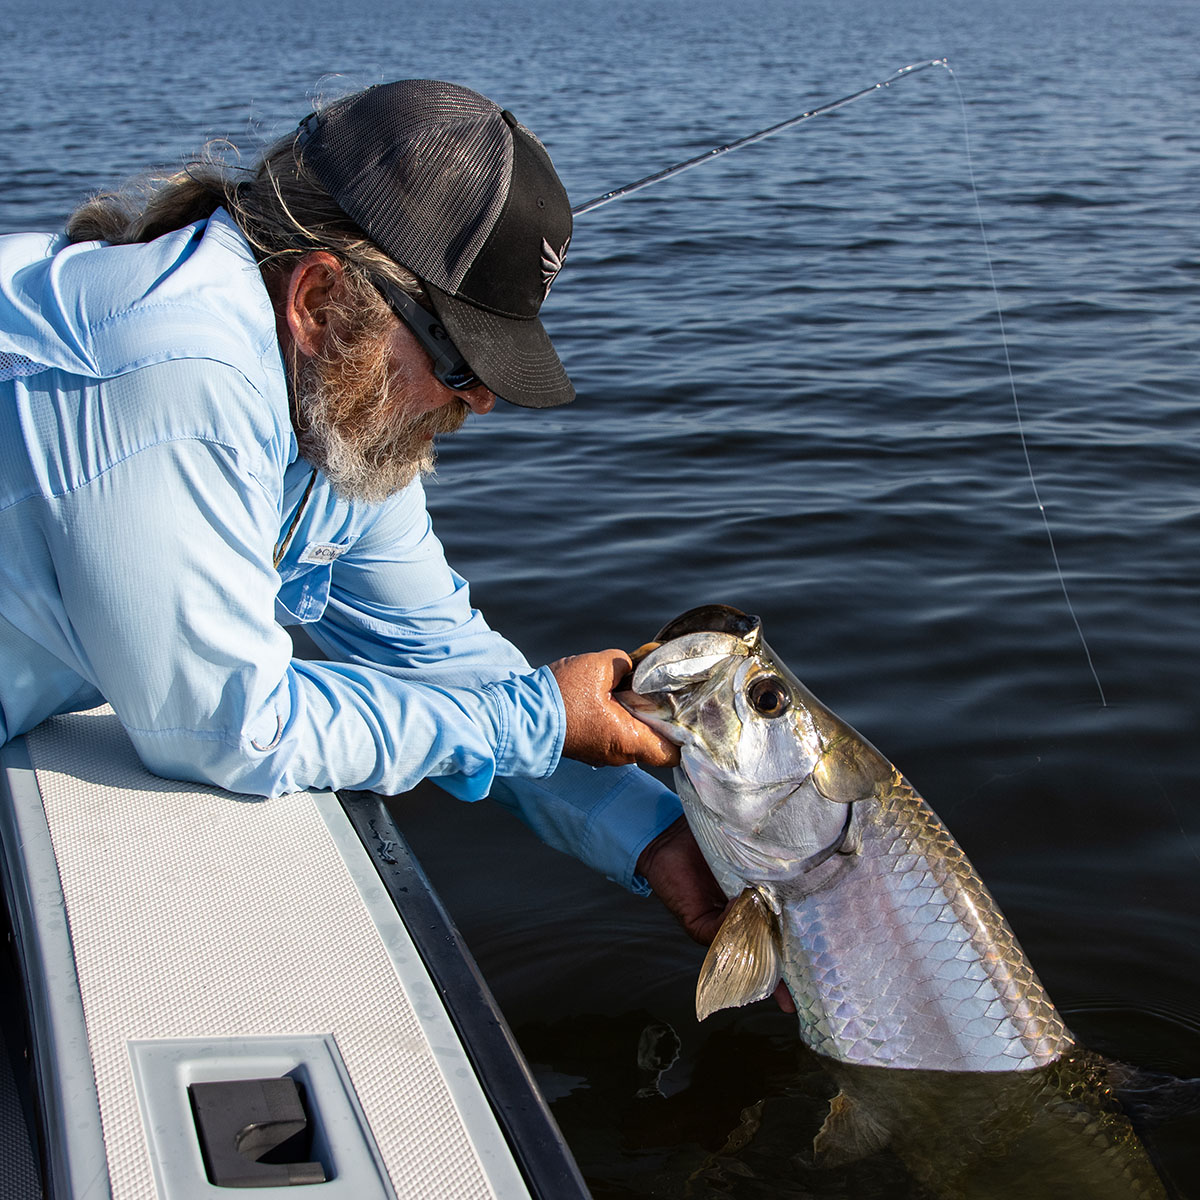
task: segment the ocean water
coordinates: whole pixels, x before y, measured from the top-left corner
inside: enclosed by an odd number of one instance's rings
[[[56,227],[83,194],[152,162],[176,162],[211,137],[253,147],[294,124],[317,94],[406,75],[449,77],[492,95],[544,138],[576,203],[884,78],[903,65],[946,55],[954,73],[935,67],[838,111],[582,217],[544,316],[581,394],[565,411],[496,410],[447,443],[430,499],[439,532],[485,613],[537,662],[581,649],[638,645],[684,608],[725,601],[762,615],[770,642],[814,691],[894,760],[946,820],[994,893],[1071,1027],[1103,1055],[1184,1081],[1200,1075],[1200,813],[1196,737],[1200,724],[1200,111],[1196,9],[1178,0],[949,3],[670,0],[368,5],[363,0],[192,6],[51,1],[12,9],[3,75],[9,116],[0,146],[0,231]],[[919,1196],[887,1156],[839,1172],[815,1172],[804,1157],[829,1094],[786,1017],[765,1005],[695,1023],[690,999],[701,956],[652,900],[637,900],[541,845],[487,805],[461,806],[432,789],[396,801],[396,814],[470,942],[597,1196]],[[1179,1086],[1143,1114],[1145,1134],[1184,1196],[1200,1197],[1196,1093]],[[636,1067],[640,1039],[681,1043],[657,1081]]]

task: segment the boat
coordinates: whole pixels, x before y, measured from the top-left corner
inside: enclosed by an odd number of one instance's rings
[[[314,1200],[407,1200],[411,1197],[583,1200],[587,1187],[487,984],[380,797],[370,793],[310,791],[267,800],[154,776],[143,767],[115,713],[105,707],[53,717],[0,749],[0,849],[7,920],[3,1029],[8,1055],[0,1055],[0,1146],[3,1200],[199,1200],[293,1189]]]

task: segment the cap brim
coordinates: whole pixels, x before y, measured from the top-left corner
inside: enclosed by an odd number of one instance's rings
[[[422,284],[447,331],[475,374],[498,397],[521,407],[544,408],[567,404],[575,398],[575,390],[539,318],[520,319],[501,316],[468,303],[423,280]]]

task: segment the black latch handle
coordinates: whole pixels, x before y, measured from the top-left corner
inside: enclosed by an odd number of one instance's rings
[[[206,1082],[188,1086],[209,1182],[221,1187],[255,1187],[288,1186],[322,1183],[327,1179],[325,1168],[319,1161],[308,1161],[312,1148],[312,1128],[300,1086],[292,1077]]]

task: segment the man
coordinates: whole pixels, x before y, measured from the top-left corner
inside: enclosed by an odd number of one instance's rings
[[[722,903],[669,792],[630,764],[667,765],[677,752],[611,699],[630,662],[620,650],[581,655],[537,670],[484,623],[431,531],[418,476],[432,468],[434,439],[503,399],[532,408],[568,403],[575,393],[536,315],[567,253],[572,223],[567,197],[540,142],[491,101],[450,83],[407,81],[368,89],[311,115],[240,183],[213,163],[88,201],[70,220],[66,238],[16,234],[0,242],[0,742],[54,714],[110,702],[151,771],[269,797],[308,786],[402,792],[428,775],[463,800],[491,795],[518,813],[540,836],[637,891],[652,886],[701,941],[709,937]],[[303,624],[329,661],[296,661],[284,626]]]

